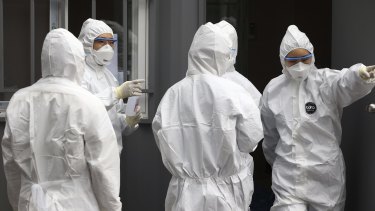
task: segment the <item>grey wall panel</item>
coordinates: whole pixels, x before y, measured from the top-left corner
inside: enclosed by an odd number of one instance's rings
[[[2,155],[2,151],[0,148],[0,210],[11,210],[7,195],[7,190],[6,181],[4,173],[3,160]],[[0,144],[2,141],[3,134],[4,132],[5,124],[4,122],[0,122]]]
[[[375,115],[364,112],[365,106],[371,102],[375,102],[374,91],[366,97],[354,103],[350,106],[344,109],[344,113],[342,121],[343,129],[342,147],[347,167],[347,196],[346,211],[363,210],[375,210],[375,205],[372,201],[375,194],[375,169],[374,165],[375,157],[374,149],[375,149],[374,135],[372,132],[375,125]],[[338,69],[351,66],[356,63],[361,62],[367,65],[371,65],[375,64],[375,42],[374,38],[375,30],[374,26],[375,16],[373,9],[375,6],[375,1],[367,0],[360,0],[356,1],[346,0],[332,0],[332,7],[332,67]]]
[[[164,167],[162,163],[160,154],[153,137],[150,124],[143,124],[137,131],[130,136],[124,138],[124,149],[121,156],[121,199],[123,203],[123,210],[135,211],[152,210],[160,211],[164,210],[164,201],[170,178],[170,174]]]
[[[187,70],[187,55],[191,42],[196,31],[203,20],[199,20],[199,11],[205,11],[199,9],[202,5],[200,0],[150,0],[149,29],[149,59],[150,89],[154,91],[150,98],[150,114],[151,120],[162,97],[168,88],[180,80],[184,78]],[[123,138],[124,144],[124,150],[121,157],[121,197],[124,205],[123,210],[132,211],[164,211],[164,202],[170,178],[170,175],[162,163],[160,153],[155,143],[150,124],[141,124],[139,129],[135,133],[130,136]]]
[[[154,2],[154,4],[159,4],[156,19],[154,35],[150,30],[150,37],[156,35],[157,37],[155,49],[153,49],[154,55],[150,55],[150,60],[153,56],[158,62],[155,67],[150,66],[150,71],[156,71],[153,73],[157,74],[156,89],[156,95],[160,98],[171,85],[184,78],[187,70],[187,53],[196,30],[199,26],[198,19],[198,0],[191,1],[177,0],[166,0]],[[154,25],[151,22],[150,25]],[[157,99],[158,102],[161,99]]]

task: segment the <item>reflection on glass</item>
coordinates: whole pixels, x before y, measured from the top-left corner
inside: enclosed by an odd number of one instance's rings
[[[92,6],[92,0],[75,0],[73,1],[69,1],[68,4],[68,30],[73,33],[78,38],[83,22],[89,18],[91,18]]]
[[[41,53],[42,47],[45,37],[49,31],[49,0],[37,0],[39,1],[35,1],[35,36],[34,48],[35,72],[34,81],[36,81],[41,78]]]
[[[224,20],[231,24],[236,28],[238,39],[239,44],[235,67],[240,72],[247,69],[248,60],[246,56],[248,52],[248,41],[247,28],[249,27],[249,23],[248,23],[251,18],[251,14],[248,13],[246,5],[254,0],[206,0],[206,21],[209,22],[216,23]]]
[[[126,80],[132,80],[134,75],[137,71],[138,54],[137,49],[137,45],[138,37],[137,39],[138,20],[137,16],[138,12],[138,5],[137,1],[127,0],[96,0],[96,7],[97,9],[96,14],[96,18],[103,21],[111,27],[113,31],[117,36],[118,40],[117,45],[117,68],[118,74],[114,74],[118,79],[120,83]],[[111,70],[113,73],[117,71]],[[126,21],[126,24],[123,23]]]
[[[10,1],[3,1],[3,24],[4,62],[4,80],[4,89],[19,89],[30,85],[30,0],[12,0]]]
[[[132,0],[128,0],[127,3],[127,27],[128,25],[127,32],[127,47],[126,45],[127,51],[127,58],[126,56],[127,62],[127,73],[126,71],[127,77],[128,79],[132,79],[131,75],[132,73],[132,58],[135,57],[136,57],[136,52],[133,52],[133,48],[135,50],[133,45],[135,45],[132,43],[136,42],[137,38],[133,31],[134,27],[133,22],[133,18],[132,9],[133,5]]]
[[[124,17],[127,13],[123,10],[127,0],[96,0],[96,19],[104,21],[108,25],[112,28],[114,35],[117,39],[115,47],[115,55],[116,57],[112,60],[110,65],[108,65],[108,69],[112,72],[119,82],[122,83],[127,78],[124,78],[125,67],[125,58],[126,52],[124,47],[127,43],[123,41],[126,40],[126,25],[124,25]]]
[[[81,3],[69,2],[69,28],[75,35],[79,35],[80,28],[84,20],[91,17],[103,21],[112,28],[114,35],[118,40],[115,44],[115,56],[107,67],[117,79],[120,84],[127,80],[133,80],[138,78],[147,79],[147,75],[145,72],[147,68],[147,38],[147,5],[146,0],[94,0],[96,1],[84,0],[89,2],[81,14],[77,11],[82,4]],[[83,17],[90,8],[97,8],[92,13],[90,17]],[[142,97],[140,101],[142,105],[146,104],[146,98]],[[147,107],[143,105],[142,112],[145,112]],[[79,20],[79,29],[75,20]],[[73,8],[78,12],[72,12]],[[147,88],[147,83],[145,83],[145,88]],[[140,69],[143,73],[139,74]]]
[[[3,45],[1,47],[3,65],[1,65],[2,69],[3,77],[0,78],[1,82],[0,92],[0,100],[9,100],[15,91],[30,85],[34,82],[41,78],[41,51],[44,39],[49,30],[49,0],[42,0],[34,1],[33,5],[29,0],[18,0],[6,1],[2,0],[2,9],[0,12],[0,17],[2,17],[3,29],[0,31]]]
[[[239,0],[207,0],[206,5],[207,10],[206,13],[206,20],[210,22],[216,23],[222,20],[225,20],[230,23],[236,28],[237,28],[239,19],[240,9],[240,5]]]

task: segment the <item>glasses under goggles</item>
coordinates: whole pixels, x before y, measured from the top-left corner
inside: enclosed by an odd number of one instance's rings
[[[311,53],[303,56],[297,57],[285,57],[284,59],[287,61],[298,61],[303,60],[301,61],[306,60],[307,60],[311,58],[312,56],[313,58],[313,54]]]
[[[114,38],[108,38],[98,37],[94,39],[94,41],[99,42],[104,44],[108,44],[112,45],[118,40]]]

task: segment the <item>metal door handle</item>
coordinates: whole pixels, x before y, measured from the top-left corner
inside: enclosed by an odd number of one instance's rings
[[[144,93],[152,94],[155,92],[151,89],[142,89],[141,92]]]
[[[366,107],[366,111],[370,113],[375,113],[375,104],[372,103],[372,104],[367,105]]]

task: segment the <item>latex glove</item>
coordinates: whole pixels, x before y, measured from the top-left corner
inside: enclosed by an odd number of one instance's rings
[[[136,115],[134,116],[126,116],[125,120],[128,125],[133,128],[134,126],[138,124],[142,117],[141,112],[141,107],[139,106],[138,105],[135,109]]]
[[[359,70],[359,75],[362,79],[367,81],[371,81],[375,80],[375,65],[373,66],[362,66]]]
[[[122,99],[127,98],[131,96],[139,96],[142,94],[141,90],[142,88],[141,83],[144,83],[144,79],[138,79],[131,81],[127,81],[115,88],[116,97],[119,99]]]

